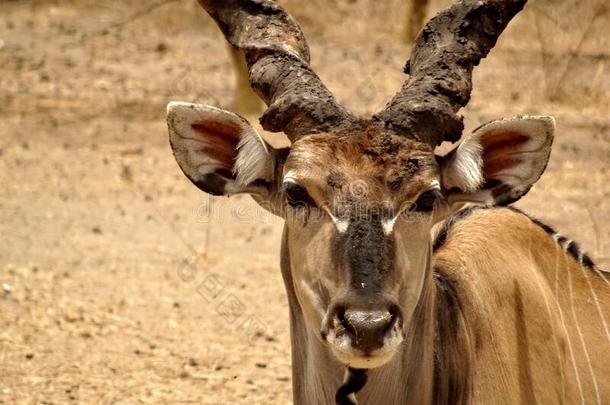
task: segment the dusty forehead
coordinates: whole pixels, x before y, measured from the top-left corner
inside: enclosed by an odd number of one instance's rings
[[[434,175],[438,169],[437,164],[432,147],[423,143],[389,133],[373,133],[365,132],[343,136],[339,136],[332,134],[318,134],[301,139],[293,145],[286,164],[287,169],[299,173],[314,175],[329,174],[329,182],[338,181],[340,177],[362,177],[387,181],[390,176],[396,181],[409,180],[417,177]]]

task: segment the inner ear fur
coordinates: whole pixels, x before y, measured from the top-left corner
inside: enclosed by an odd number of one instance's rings
[[[555,124],[553,117],[543,116],[518,116],[489,122],[479,127],[456,148],[441,159],[443,187],[451,193],[453,201],[482,203],[488,205],[507,205],[517,200],[527,193],[544,171],[549,160]]]
[[[213,195],[224,195],[243,192],[256,192],[262,182],[271,181],[273,165],[269,147],[252,126],[242,117],[234,113],[211,106],[172,101],[167,107],[167,119],[170,142],[175,158],[185,175],[198,187],[204,191]]]

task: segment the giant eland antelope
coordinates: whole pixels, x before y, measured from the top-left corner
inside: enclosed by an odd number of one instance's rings
[[[276,150],[264,141],[247,121],[236,114],[210,106],[173,102],[167,107],[171,148],[182,171],[198,188],[213,195],[250,194],[259,204],[285,219],[280,263],[288,297],[291,329],[294,403],[299,404],[499,404],[606,404],[610,402],[610,334],[606,318],[610,310],[610,280],[574,242],[556,233],[552,228],[507,205],[521,198],[540,177],[549,159],[554,129],[552,117],[526,115],[483,124],[443,157],[433,152],[442,141],[458,142],[463,129],[462,117],[456,113],[469,102],[473,67],[486,56],[509,21],[525,5],[525,0],[466,0],[458,2],[429,21],[419,35],[405,70],[409,78],[384,110],[367,119],[356,117],[341,107],[309,66],[309,50],[298,24],[280,7],[268,0],[198,0],[219,25],[229,43],[245,53],[252,86],[268,107],[260,120],[265,130],[287,134],[292,147]],[[431,236],[434,224],[439,224],[435,237]]]

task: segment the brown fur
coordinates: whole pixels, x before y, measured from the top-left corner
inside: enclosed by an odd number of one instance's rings
[[[357,193],[354,184],[362,184],[365,189],[367,201],[402,201],[405,197],[412,198],[430,183],[432,178],[438,175],[438,168],[431,146],[388,133],[378,136],[379,128],[369,123],[370,127],[364,127],[361,132],[348,135],[325,134],[313,135],[302,139],[293,145],[288,159],[285,165],[284,171],[294,170],[300,173],[300,182],[306,185],[310,193],[320,205],[341,199],[349,202],[353,194]],[[336,173],[341,173],[341,188],[338,181],[329,181],[325,167],[333,167]]]
[[[564,250],[577,251],[571,244],[557,245],[535,222],[511,210],[479,210],[445,227],[443,239],[433,254],[430,233],[432,225],[465,203],[507,204],[523,196],[541,174],[549,156],[554,124],[551,117],[520,117],[490,124],[503,130],[524,124],[524,134],[509,132],[482,137],[479,145],[474,137],[454,160],[437,161],[432,148],[446,141],[457,142],[463,129],[463,117],[457,113],[470,99],[472,70],[487,55],[510,20],[523,6],[526,0],[470,2],[458,2],[432,19],[420,33],[404,72],[410,77],[383,111],[364,121],[342,108],[309,66],[309,51],[301,30],[283,9],[270,2],[198,0],[218,24],[228,41],[246,54],[251,85],[269,106],[259,121],[266,130],[286,133],[293,144],[284,163],[275,152],[265,156],[274,172],[283,172],[270,182],[258,172],[251,175],[254,191],[243,183],[228,191],[250,193],[286,219],[281,266],[290,304],[295,403],[331,403],[345,367],[370,369],[368,384],[357,394],[361,404],[552,404],[597,402],[610,397],[610,385],[597,376],[607,376],[610,366],[607,353],[610,336],[603,313],[610,308],[609,296],[601,292],[609,281],[581,266]],[[517,146],[531,139],[538,150],[517,151]],[[209,179],[205,176],[197,185],[209,192]],[[191,174],[199,174],[182,159]]]
[[[581,403],[581,395],[586,403],[602,403],[610,397],[610,385],[607,378],[610,368],[609,349],[610,343],[603,317],[610,312],[610,286],[604,275],[589,270],[580,265],[549,237],[543,229],[521,214],[507,209],[476,210],[450,229],[445,243],[435,255],[435,261],[447,276],[454,280],[469,330],[473,332],[475,353],[471,367],[474,384],[473,403],[570,404]],[[467,363],[467,357],[460,362]]]
[[[265,207],[287,219],[281,257],[290,310],[295,404],[331,403],[342,380],[346,366],[369,369],[369,379],[357,396],[358,404],[545,404],[600,403],[610,396],[610,388],[604,377],[610,370],[607,352],[610,336],[605,318],[610,306],[607,290],[610,283],[568,239],[548,236],[551,229],[512,209],[468,209],[457,212],[445,222],[434,244],[429,236],[432,226],[460,207],[450,200],[457,194],[476,202],[479,190],[466,194],[445,187],[440,166],[446,170],[448,162],[437,158],[429,145],[389,133],[378,123],[360,120],[352,133],[316,134],[297,140],[290,149],[268,151],[270,173],[246,189]],[[498,138],[485,144],[492,157],[519,142],[519,137],[511,136],[508,145],[500,130],[513,131],[518,120],[526,120],[523,133],[546,149],[534,157],[548,158],[553,125],[546,117],[501,120],[482,128],[495,128]],[[529,182],[497,183],[516,199],[525,193],[544,168],[540,163],[534,171],[529,164],[515,170]],[[357,330],[345,314],[360,311],[361,319],[374,319]],[[387,328],[365,329],[381,319],[393,320]],[[220,189],[204,177],[200,188],[208,192]],[[213,140],[221,130],[212,124],[206,128]],[[469,170],[451,166],[456,178]],[[428,200],[432,191],[438,192],[431,207]],[[409,209],[414,202],[427,210]]]
[[[434,404],[451,404],[460,405],[467,404],[472,394],[471,359],[471,348],[469,342],[469,334],[466,328],[462,305],[455,281],[440,267],[435,267],[434,272],[437,299],[435,317],[436,322],[435,331],[434,392]]]

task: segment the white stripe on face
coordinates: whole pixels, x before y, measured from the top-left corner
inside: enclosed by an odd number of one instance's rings
[[[386,219],[382,220],[382,225],[383,231],[386,236],[388,236],[392,233],[393,229],[393,228],[398,217],[399,216],[396,216],[390,219]]]
[[[328,213],[328,214],[332,220],[335,225],[338,232],[341,233],[345,233],[347,230],[349,226],[349,222],[348,221],[344,219],[340,219],[336,217],[329,212]]]
[[[393,231],[396,221],[401,213],[405,210],[404,205],[400,210],[397,215],[390,219],[386,219],[382,220],[382,226],[385,236],[389,236]],[[439,181],[435,179],[430,184],[429,190],[441,190]]]
[[[289,170],[284,176],[283,181],[283,183],[296,183],[296,175],[293,170]]]

